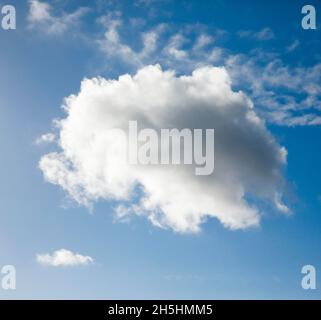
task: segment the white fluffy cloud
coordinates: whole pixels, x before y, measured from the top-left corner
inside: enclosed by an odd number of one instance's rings
[[[71,198],[83,205],[90,206],[98,199],[114,200],[119,204],[114,213],[122,218],[135,214],[146,216],[154,225],[165,228],[169,227],[178,232],[198,232],[202,223],[211,217],[216,218],[225,226],[234,229],[258,226],[260,218],[260,211],[250,199],[271,202],[280,212],[287,212],[288,208],[281,202],[283,189],[282,168],[286,162],[286,150],[277,143],[255,112],[252,102],[244,93],[232,91],[230,78],[225,68],[206,67],[198,68],[190,76],[178,76],[172,71],[163,71],[159,65],[143,67],[133,76],[126,74],[115,80],[96,78],[83,80],[80,92],[67,98],[65,104],[66,117],[57,122],[60,131],[59,146],[60,150],[43,156],[39,164],[46,180],[63,188]],[[215,170],[211,176],[195,176],[194,169],[187,165],[175,166],[170,165],[156,166],[129,165],[123,161],[118,151],[117,141],[108,135],[111,128],[127,129],[129,120],[136,120],[141,128],[152,128],[156,130],[163,128],[215,129]]]
[[[83,266],[88,265],[93,263],[95,261],[89,256],[85,256],[65,249],[61,249],[56,251],[55,251],[51,254],[38,254],[36,257],[37,262],[42,265],[47,266],[59,267],[62,266]]]

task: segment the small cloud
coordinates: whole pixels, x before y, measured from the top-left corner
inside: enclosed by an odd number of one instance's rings
[[[61,34],[66,31],[70,27],[76,25],[84,14],[88,12],[89,8],[82,7],[71,13],[63,13],[59,16],[52,13],[52,7],[50,4],[36,0],[29,0],[29,10],[28,17],[29,27],[34,28],[41,27],[41,30],[46,32],[49,34]]]
[[[55,250],[52,254],[46,253],[48,254],[37,254],[36,259],[38,263],[44,266],[51,266],[55,267],[68,266],[84,266],[89,265],[94,263],[94,262],[93,258],[89,256],[85,256],[78,253],[74,253],[71,251],[65,249]]]
[[[276,193],[275,196],[275,205],[277,209],[281,212],[285,214],[290,214],[290,209],[282,202],[281,195],[278,193]],[[284,152],[286,152],[285,148],[284,150],[283,148]],[[286,155],[284,155],[284,158],[286,158]]]
[[[31,22],[37,22],[46,21],[52,19],[50,12],[51,8],[49,4],[35,0],[31,0],[33,1],[29,1],[30,9],[28,19]]]
[[[128,45],[122,42],[119,32],[120,27],[124,24],[121,18],[121,14],[118,12],[114,12],[99,18],[98,21],[102,26],[106,28],[103,38],[98,40],[97,43],[101,51],[108,55],[110,57],[116,57],[129,64],[136,65],[140,65],[141,63],[139,55]],[[148,45],[153,46],[153,41],[152,36],[150,39],[146,39]]]
[[[210,36],[206,34],[202,34],[200,35],[199,35],[194,46],[193,47],[194,50],[198,50],[202,49],[213,42],[213,38]]]
[[[298,48],[300,44],[300,41],[299,40],[295,40],[295,41],[291,43],[292,44],[288,46],[287,49],[288,52],[291,52]]]
[[[210,52],[207,58],[207,59],[209,63],[216,63],[222,59],[223,59],[224,51],[222,48],[218,47],[214,47]]]
[[[265,28],[260,31],[254,34],[254,37],[259,40],[269,40],[275,38],[275,36],[273,32],[270,28]]]
[[[35,142],[37,145],[48,144],[55,142],[56,136],[52,133],[46,133],[48,134],[44,134],[39,137],[35,140]]]
[[[181,48],[186,41],[186,40],[183,35],[179,34],[174,34],[170,39],[168,44],[164,49],[167,54],[171,57],[172,57],[178,60],[185,59],[187,58],[188,54],[185,50],[181,49]]]
[[[250,38],[262,41],[269,40],[270,40],[276,37],[275,36],[273,32],[270,28],[267,27],[257,32],[255,32],[251,30],[242,30],[237,33],[237,35],[241,38]]]

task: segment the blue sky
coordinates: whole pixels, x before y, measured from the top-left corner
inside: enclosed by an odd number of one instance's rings
[[[0,144],[2,150],[0,160],[0,197],[1,201],[0,246],[0,265],[15,264],[17,271],[17,290],[11,292],[0,290],[0,298],[18,298],[157,299],[239,299],[321,298],[320,290],[306,291],[300,287],[302,265],[311,264],[321,270],[320,234],[321,220],[320,163],[321,159],[320,94],[320,27],[316,30],[302,30],[301,25],[301,9],[306,1],[272,1],[268,3],[248,1],[105,1],[57,1],[49,1],[51,18],[39,22],[28,19],[30,4],[26,1],[9,1],[17,8],[17,31],[0,31]],[[266,204],[262,204],[262,216],[259,227],[241,230],[231,230],[212,218],[203,223],[199,233],[181,233],[156,227],[142,216],[133,216],[128,223],[115,222],[113,211],[116,203],[112,200],[100,199],[95,203],[93,213],[69,199],[60,187],[46,182],[38,164],[41,157],[57,147],[35,144],[36,139],[53,128],[53,119],[66,117],[61,107],[64,97],[77,93],[82,79],[96,77],[115,78],[124,73],[133,74],[144,65],[160,63],[164,69],[175,69],[178,74],[187,74],[200,65],[225,65],[232,76],[234,90],[242,89],[253,101],[258,114],[265,120],[268,129],[288,153],[287,164],[284,169],[287,203],[292,212],[290,216],[281,214]],[[93,257],[95,261],[93,265],[72,267],[50,267],[40,265],[35,258],[38,253],[49,253],[62,248]],[[158,49],[143,56],[141,34],[160,27]],[[101,47],[105,32],[115,20],[123,22],[118,31],[119,40],[114,54],[111,44],[107,42],[107,50]],[[192,51],[199,36],[206,35],[213,40],[197,51]],[[176,57],[170,56],[170,39],[178,33],[181,37],[174,49],[180,52]],[[78,11],[80,7],[87,8],[72,22],[61,18]],[[123,56],[118,51],[125,46],[132,49]],[[321,4],[315,1],[316,11],[321,10]],[[59,29],[49,29],[58,21]],[[210,52],[215,52],[216,56],[210,60]],[[260,200],[254,199],[259,207]],[[107,17],[103,23],[98,20]],[[240,71],[242,65],[246,70]]]

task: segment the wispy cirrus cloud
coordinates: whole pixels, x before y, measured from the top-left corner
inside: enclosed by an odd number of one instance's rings
[[[286,49],[288,52],[292,52],[297,49],[300,45],[300,41],[296,39],[297,40],[294,40],[289,46],[288,45]]]
[[[270,40],[275,38],[274,32],[270,28],[266,27],[259,31],[247,30],[241,30],[237,33],[239,37],[244,38],[251,38],[255,40],[263,41]]]
[[[133,72],[146,65],[159,63],[166,68],[171,68],[183,73],[190,72],[198,67],[206,65],[225,66],[232,78],[233,83],[249,95],[253,100],[259,114],[268,122],[284,126],[321,125],[321,99],[320,62],[308,67],[301,66],[295,67],[287,65],[283,62],[280,54],[276,52],[271,53],[255,48],[262,42],[276,38],[272,28],[266,27],[258,31],[248,30],[241,30],[236,35],[241,39],[250,37],[253,41],[253,50],[246,53],[235,52],[229,49],[226,41],[220,45],[220,39],[226,39],[234,36],[223,30],[208,30],[206,26],[198,24],[177,27],[173,24],[146,24],[142,18],[138,20],[131,16],[127,22],[119,11],[110,10],[108,14],[96,19],[104,29],[103,34],[88,35],[86,43],[91,43],[94,50],[100,50],[103,54],[101,58],[108,62],[108,67],[115,64],[121,65],[123,69]],[[36,0],[30,0],[29,24],[33,27],[40,26],[41,31],[56,34],[62,34],[71,26],[77,24],[82,16],[87,12],[88,8],[79,8],[75,12],[55,14],[52,6],[47,2]],[[286,47],[286,52],[293,52],[300,44],[297,39]],[[133,47],[125,36],[129,32],[137,46]],[[85,33],[81,36],[86,37]]]
[[[29,10],[28,19],[29,27],[36,29],[37,28],[41,29],[41,31],[44,31],[49,34],[62,34],[69,29],[69,28],[78,24],[80,20],[89,10],[88,8],[82,7],[71,13],[67,13],[63,12],[58,15],[53,13],[53,7],[49,3],[37,0],[29,0]]]
[[[163,66],[174,69],[178,72],[190,72],[200,66],[208,65],[225,66],[232,78],[234,85],[243,90],[253,99],[258,113],[268,122],[284,126],[290,126],[321,125],[321,94],[320,63],[307,67],[300,66],[295,68],[284,63],[280,54],[264,51],[255,47],[248,53],[240,53],[232,51],[225,46],[219,45],[220,39],[230,37],[229,33],[216,31],[209,32],[199,26],[195,27],[187,27],[178,29],[174,26],[166,25],[151,27],[143,32],[137,31],[137,42],[142,44],[140,50],[134,50],[120,34],[126,33],[126,26],[120,13],[118,13],[117,20],[109,18],[105,20],[105,26],[107,30],[104,37],[99,42],[100,48],[110,59],[122,61],[122,65],[128,65],[133,72],[144,65],[159,63]],[[276,36],[270,28],[264,28],[258,32],[248,31],[240,31],[238,35],[242,38],[249,37],[258,42],[272,39]],[[294,51],[300,44],[296,41],[288,46],[287,51]]]
[[[155,50],[158,49],[160,35],[166,28],[166,24],[160,24],[148,30],[140,32],[138,37],[141,44],[140,50],[135,50],[123,40],[120,34],[120,31],[123,27],[123,21],[120,12],[113,12],[98,19],[99,24],[103,26],[105,29],[104,35],[95,41],[95,42],[100,50],[110,58],[119,60],[128,66],[137,67],[143,66],[146,62],[151,60],[155,54]]]
[[[69,250],[64,249],[60,249],[53,252],[54,253],[38,254],[36,255],[36,259],[39,264],[45,266],[59,267],[70,266],[68,267],[77,266],[86,266],[94,263],[94,262],[93,258],[89,256],[85,256],[78,253],[75,253]]]
[[[231,54],[223,61],[229,71],[236,85],[241,88],[250,95],[254,102],[259,113],[269,122],[279,125],[292,126],[321,125],[321,62],[309,67],[302,67],[292,68],[284,63],[277,55],[270,55],[261,51],[255,51],[249,54]]]

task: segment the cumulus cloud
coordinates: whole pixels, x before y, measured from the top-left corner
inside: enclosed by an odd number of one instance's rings
[[[283,182],[282,169],[286,162],[286,149],[280,146],[266,128],[263,121],[257,116],[251,100],[241,91],[232,91],[231,80],[225,68],[205,67],[198,68],[190,75],[177,76],[174,71],[163,71],[159,65],[153,65],[142,68],[133,76],[126,74],[116,79],[93,78],[82,80],[80,92],[67,98],[64,107],[66,117],[57,122],[60,133],[59,150],[45,155],[41,159],[39,165],[47,181],[63,188],[69,196],[81,205],[90,206],[99,199],[114,200],[118,205],[114,213],[122,219],[134,215],[145,215],[155,226],[172,229],[178,232],[198,232],[202,224],[209,218],[217,218],[225,227],[236,229],[258,226],[260,219],[260,212],[255,200],[270,202],[282,212],[288,211],[282,201]],[[116,136],[110,134],[110,129],[118,128],[128,132],[128,123],[132,120],[137,120],[139,128],[151,128],[157,131],[163,128],[215,129],[215,169],[212,175],[196,176],[192,165],[129,165],[124,159],[120,141]]]
[[[75,253],[69,250],[63,249],[62,249],[54,251],[52,254],[37,254],[36,259],[38,263],[44,266],[51,266],[55,267],[68,266],[85,266],[93,263],[95,261],[89,256],[85,256],[78,253]]]
[[[47,3],[36,0],[29,0],[29,11],[28,18],[29,26],[33,28],[39,28],[43,31],[45,31],[50,34],[61,34],[67,30],[72,26],[76,25],[79,21],[82,16],[88,11],[88,8],[82,7],[71,13],[63,13],[59,16],[53,14],[53,10],[51,5]]]

